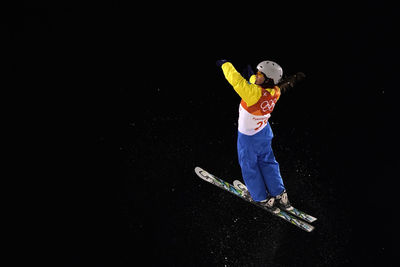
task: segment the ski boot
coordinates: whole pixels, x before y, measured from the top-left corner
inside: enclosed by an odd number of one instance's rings
[[[278,201],[278,206],[284,210],[291,211],[289,210],[293,210],[293,208],[290,203],[288,199],[288,196],[286,190],[284,190],[280,195],[276,196],[276,198]]]
[[[269,197],[271,198],[261,201],[260,204],[262,205],[266,208],[272,212],[276,214],[280,212],[280,210],[277,206],[275,197]]]

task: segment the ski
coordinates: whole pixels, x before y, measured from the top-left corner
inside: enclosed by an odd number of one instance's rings
[[[286,210],[286,212],[290,213],[306,221],[311,223],[317,220],[318,219],[304,212],[297,209],[298,208],[293,208],[293,210]]]
[[[314,230],[314,226],[313,226],[302,220],[285,211],[281,210],[277,213],[274,213],[257,202],[253,201],[251,198],[246,196],[246,192],[219,178],[211,174],[199,167],[195,167],[195,173],[202,179],[241,198],[257,206],[266,210],[272,214],[283,219],[288,222],[300,228],[305,231],[310,232]]]
[[[297,209],[294,206],[292,210],[283,210],[286,212],[296,216],[306,221],[311,223],[317,220],[318,219],[304,212]],[[244,184],[237,180],[236,179],[233,183],[234,187],[239,189],[244,192],[248,192],[246,187]],[[250,198],[250,194],[248,193],[249,194],[244,194],[247,195],[249,199]]]

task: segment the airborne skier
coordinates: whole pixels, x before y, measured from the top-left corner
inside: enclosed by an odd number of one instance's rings
[[[277,63],[270,61],[263,61],[257,65],[258,72],[250,77],[248,81],[237,71],[231,63],[226,60],[218,60],[217,65],[221,67],[226,79],[230,83],[241,98],[241,102],[239,108],[238,131],[237,145],[238,157],[244,181],[253,200],[263,205],[275,213],[280,213],[279,207],[289,211],[293,209],[288,199],[288,195],[285,188],[280,172],[279,165],[274,156],[271,145],[273,134],[271,127],[268,121],[275,106],[281,95],[281,92],[285,90],[289,87],[293,87],[296,82],[304,78],[304,73],[298,73],[281,82],[283,74],[283,70]]]

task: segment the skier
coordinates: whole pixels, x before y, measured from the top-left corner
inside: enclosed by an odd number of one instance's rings
[[[273,133],[268,120],[282,92],[289,87],[293,87],[295,83],[305,77],[303,73],[298,73],[292,76],[280,83],[283,74],[283,70],[277,63],[270,61],[263,61],[257,65],[257,75],[251,75],[248,81],[237,71],[231,63],[226,60],[218,60],[217,65],[221,67],[226,79],[230,83],[241,98],[241,102],[239,106],[238,133],[237,144],[238,158],[245,184],[253,200],[260,203],[275,213],[280,213],[279,207],[286,210],[293,209],[288,199],[288,195],[285,188],[280,172],[279,165],[274,156],[271,145]],[[252,74],[251,68],[248,67],[248,71]]]

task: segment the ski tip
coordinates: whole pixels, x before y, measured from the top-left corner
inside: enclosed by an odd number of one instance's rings
[[[202,179],[207,181],[208,182],[212,182],[213,180],[213,176],[209,173],[203,169],[199,167],[196,167],[195,169],[195,173]]]
[[[243,191],[243,190],[248,191],[247,187],[240,181],[238,180],[234,180],[233,183],[234,187]]]
[[[203,169],[199,167],[195,167],[195,169],[194,170],[197,175],[198,175],[203,171],[205,171]]]
[[[194,171],[195,171],[196,174],[202,177],[207,176],[208,174],[208,172],[207,172],[203,169],[199,167],[195,167]]]
[[[239,188],[240,187],[242,183],[238,180],[234,180],[233,183],[234,187]]]

